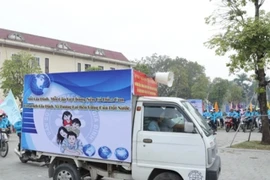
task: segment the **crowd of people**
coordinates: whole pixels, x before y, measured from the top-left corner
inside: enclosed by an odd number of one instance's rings
[[[234,124],[238,127],[241,121],[241,119],[245,119],[246,122],[248,127],[253,121],[254,123],[254,127],[257,128],[258,126],[258,120],[261,118],[260,111],[257,107],[257,109],[253,111],[249,108],[247,109],[230,109],[230,111],[226,113],[221,111],[219,108],[217,111],[214,109],[209,110],[211,111],[204,110],[203,115],[204,118],[210,120],[210,124],[214,131],[216,132],[218,126],[224,127],[224,119],[227,118],[232,118]],[[268,111],[268,119],[270,116],[270,108]]]

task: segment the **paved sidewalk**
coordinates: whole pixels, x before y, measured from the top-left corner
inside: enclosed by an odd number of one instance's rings
[[[226,132],[225,130],[218,130],[216,135],[217,141],[218,146],[221,148],[229,147],[232,141],[233,141],[233,145],[234,144],[238,144],[236,143],[247,141],[249,136],[249,131],[244,133],[245,132],[240,131],[236,133],[235,131]],[[256,130],[251,133],[250,140],[253,141],[253,140],[260,141],[262,136],[262,134],[257,132],[257,130]],[[234,142],[233,140],[234,136],[235,136]],[[236,134],[236,136],[234,135]]]
[[[219,130],[216,135],[217,139],[217,143],[219,147],[219,155],[221,156],[222,164],[222,169],[221,174],[219,180],[270,180],[270,172],[269,168],[270,164],[270,151],[259,150],[255,150],[239,149],[229,148],[235,134],[235,130],[228,133],[223,130]],[[244,133],[240,131],[236,136],[233,144],[234,144],[248,140],[249,132]],[[255,130],[251,135],[251,140],[256,140],[260,141],[262,135]]]

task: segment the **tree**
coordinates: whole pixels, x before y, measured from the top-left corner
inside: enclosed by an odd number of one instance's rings
[[[87,67],[89,68],[85,69],[85,71],[98,71],[103,69],[99,67]]]
[[[209,83],[209,79],[206,76],[204,67],[200,65],[196,62],[192,62],[187,60],[183,58],[176,57],[175,59],[168,57],[170,56],[153,54],[152,56],[143,58],[140,60],[135,69],[139,70],[148,74],[154,74],[157,72],[165,72],[172,71],[174,74],[174,83],[172,87],[168,87],[164,85],[159,84],[158,87],[159,96],[171,96],[185,98],[196,98],[205,99],[207,95],[207,87]]]
[[[201,77],[198,77],[194,83],[191,88],[191,97],[194,98],[199,99],[203,99],[203,100],[207,98],[207,92],[208,86],[210,83],[210,81],[208,77],[204,76],[199,76]]]
[[[10,88],[11,89],[13,93],[15,98],[19,100],[20,102],[21,108],[22,106],[23,100],[22,98],[23,92],[24,76],[27,74],[41,73],[42,72],[40,67],[39,67],[38,63],[35,59],[31,54],[27,52],[22,51],[18,53],[13,55],[10,59],[5,60],[2,67],[1,66],[0,77],[2,79],[1,86],[1,90],[2,88],[5,95],[9,92]]]
[[[235,83],[230,83],[229,88],[228,95],[227,93],[227,98],[228,102],[234,102],[232,103],[236,104],[240,103],[243,99],[243,95],[242,97],[243,91],[242,87],[238,85]]]
[[[220,78],[215,78],[211,84],[211,86],[209,94],[209,98],[208,98],[210,102],[214,103],[217,102],[220,107],[222,106],[224,102],[225,96],[228,90],[228,80],[227,80]]]
[[[247,74],[243,73],[239,74],[237,74],[237,77],[233,80],[237,85],[243,89],[242,94],[243,99],[244,99],[246,104],[248,104],[248,100],[249,98],[248,94],[250,90],[250,84],[252,83],[250,79],[248,78]]]
[[[221,8],[227,8],[228,12],[221,14],[222,10],[215,14],[214,13],[206,19],[206,24],[216,25],[220,25],[222,29],[221,33],[217,34],[206,43],[207,48],[215,48],[216,55],[224,55],[229,52],[233,54],[230,55],[230,61],[227,65],[232,73],[242,69],[247,72],[253,69],[255,77],[258,82],[258,86],[257,90],[259,105],[262,116],[262,135],[261,144],[270,144],[270,133],[267,115],[266,87],[269,81],[266,81],[265,75],[265,71],[270,58],[270,13],[266,13],[261,8],[265,0],[220,0],[225,5]],[[244,10],[248,4],[253,4],[255,11],[253,17],[249,17],[247,11]]]
[[[135,67],[134,68],[134,69],[144,73],[148,75],[150,75],[150,71],[149,67],[145,64],[143,64],[139,62],[140,63],[137,63]]]

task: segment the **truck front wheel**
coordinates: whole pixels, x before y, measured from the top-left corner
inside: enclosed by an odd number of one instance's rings
[[[75,167],[76,166],[74,166],[70,164],[67,164],[63,163],[65,164],[60,164],[60,165],[56,167],[53,177],[53,180],[79,180],[81,179],[80,175],[78,171]]]
[[[163,172],[155,176],[153,180],[165,180],[163,179],[170,180],[182,180],[182,179],[178,174],[171,172]]]

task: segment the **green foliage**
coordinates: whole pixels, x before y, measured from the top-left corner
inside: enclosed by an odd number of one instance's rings
[[[208,100],[213,103],[217,101],[220,108],[222,104],[223,104],[225,99],[225,95],[227,94],[228,88],[228,80],[227,80],[220,78],[215,78],[211,84],[211,88],[209,93],[209,97]]]
[[[211,49],[215,49],[216,55],[224,55],[229,52],[234,52],[230,57],[231,62],[227,64],[231,72],[235,72],[237,70],[244,69],[246,72],[251,70],[263,68],[269,64],[270,50],[270,13],[266,14],[261,10],[260,19],[255,18],[257,17],[251,18],[251,17],[244,19],[243,15],[244,13],[237,14],[238,11],[230,8],[235,7],[240,8],[247,3],[241,3],[237,1],[232,1],[226,6],[230,9],[227,15],[233,16],[238,19],[229,20],[228,24],[224,25],[223,29],[225,29],[224,33],[217,34],[204,45]],[[207,18],[206,23],[217,24],[216,18]],[[259,56],[260,60],[258,61]]]
[[[134,69],[144,73],[150,75],[150,71],[149,67],[145,64],[143,64],[139,62],[140,63],[137,63],[135,67],[134,68]]]
[[[174,74],[174,83],[172,87],[168,87],[164,85],[159,85],[158,91],[160,96],[171,96],[185,98],[196,98],[205,99],[207,95],[207,87],[210,82],[206,76],[204,67],[200,65],[196,62],[187,61],[186,59],[177,57],[173,59],[167,56],[163,56],[155,54],[151,55],[153,56],[142,58],[134,69],[139,70],[147,74],[153,74],[157,72],[165,72],[172,71]]]
[[[30,53],[22,51],[17,54],[13,55],[11,59],[9,59],[5,60],[2,67],[1,66],[0,77],[2,81],[1,84],[1,89],[3,89],[5,96],[9,91],[11,89],[13,93],[15,98],[18,98],[22,106],[22,99],[23,89],[24,77],[26,74],[41,73],[41,70],[39,66],[37,61],[35,59]]]
[[[227,98],[228,102],[239,103],[243,101],[244,99],[242,93],[243,95],[243,90],[241,86],[240,86],[235,83],[230,83],[229,88],[228,95],[227,93]]]
[[[237,77],[232,81],[242,89],[242,99],[245,100],[245,101],[247,105],[249,103],[248,98],[250,94],[250,92],[252,92],[251,95],[252,97],[253,92],[254,91],[250,88],[252,83],[250,78],[244,73],[240,73],[242,74],[237,74]]]
[[[89,68],[85,69],[85,71],[99,71],[103,69],[99,67],[87,67]]]
[[[192,98],[201,99],[205,99],[207,95],[207,87],[210,82],[209,78],[208,78],[204,76],[200,76],[194,83],[191,88],[191,96]]]

